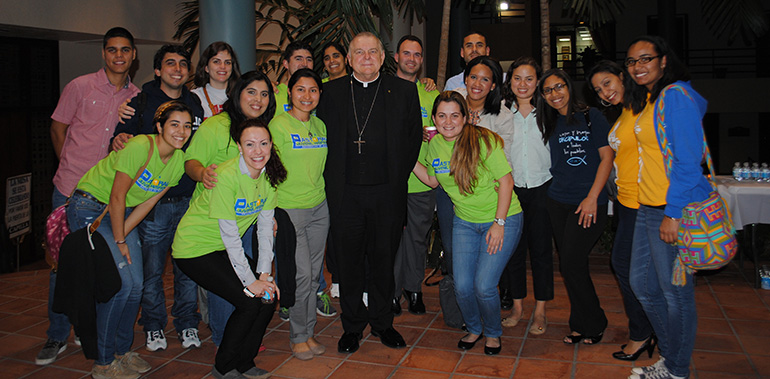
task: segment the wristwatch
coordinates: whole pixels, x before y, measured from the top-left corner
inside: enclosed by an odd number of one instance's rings
[[[505,226],[506,220],[503,218],[494,218],[494,223],[498,224],[500,226]]]

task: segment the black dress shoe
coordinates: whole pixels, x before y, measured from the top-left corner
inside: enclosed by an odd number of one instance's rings
[[[483,335],[479,335],[474,342],[467,342],[463,340],[465,336],[460,340],[458,342],[458,348],[462,349],[463,350],[468,350],[472,349],[479,340],[483,338]]]
[[[513,305],[513,300],[511,292],[509,289],[501,289],[500,292],[500,297],[501,309],[504,310],[508,310],[512,309]]]
[[[426,313],[425,306],[422,299],[422,292],[412,292],[405,290],[404,291],[405,296],[408,302],[408,309],[410,313],[417,315],[421,315]]]
[[[402,309],[400,305],[400,297],[394,297],[392,300],[391,308],[391,312],[392,312],[394,316],[398,316],[402,314]]]
[[[359,341],[362,337],[360,333],[352,332],[345,332],[340,338],[338,342],[338,352],[343,353],[353,353],[359,349]]]
[[[376,330],[372,329],[371,334],[376,337],[379,337],[382,343],[386,346],[392,348],[401,348],[407,346],[402,336],[393,328],[391,327],[383,330]]]
[[[498,338],[500,345],[496,347],[490,347],[485,345],[484,349],[484,353],[487,355],[496,355],[500,353],[502,346],[502,342],[500,338]]]

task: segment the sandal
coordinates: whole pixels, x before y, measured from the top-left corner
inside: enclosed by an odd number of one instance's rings
[[[534,321],[531,326],[529,330],[529,333],[533,335],[541,335],[545,333],[547,328],[547,319],[544,315],[542,318],[538,316],[534,316]],[[542,319],[542,323],[538,322],[541,318]]]
[[[592,345],[597,344],[602,340],[603,336],[603,332],[596,336],[583,336],[582,341],[583,345]]]
[[[514,327],[519,323],[522,318],[522,314],[521,314],[517,317],[503,318],[501,324],[504,327]]]
[[[565,336],[563,340],[563,343],[568,344],[576,344],[578,343],[585,338],[587,338],[580,334],[570,334],[566,336]],[[572,332],[575,333],[577,332]]]

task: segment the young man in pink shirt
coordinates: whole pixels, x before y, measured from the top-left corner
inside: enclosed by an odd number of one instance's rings
[[[106,66],[96,72],[78,77],[65,86],[52,117],[51,136],[54,149],[60,161],[53,182],[55,187],[52,198],[52,208],[63,205],[72,193],[77,183],[84,174],[108,153],[109,143],[118,120],[118,106],[138,93],[139,89],[131,83],[128,72],[136,56],[136,50],[132,34],[121,26],[110,29],[104,36],[102,55]],[[45,365],[54,361],[58,355],[66,349],[70,328],[70,324],[66,315],[52,312],[56,273],[55,268],[50,275],[48,312],[50,325],[47,331],[48,339],[36,358],[36,364]]]

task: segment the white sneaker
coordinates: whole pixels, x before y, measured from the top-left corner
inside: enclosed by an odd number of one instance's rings
[[[163,330],[157,330],[153,331],[146,331],[146,350],[153,352],[161,349],[165,350],[167,347],[167,342]]]
[[[198,328],[188,328],[183,330],[179,338],[184,348],[188,348],[193,346],[196,347],[200,347],[201,343],[198,334]]]
[[[339,284],[337,283],[332,283],[330,290],[330,296],[333,298],[338,298],[340,297],[339,290]]]
[[[368,308],[368,294],[367,292],[363,292],[362,299],[363,302],[366,307]]]
[[[639,375],[643,374],[647,374],[651,372],[660,370],[661,368],[665,368],[665,363],[664,365],[665,358],[661,357],[657,362],[652,365],[648,366],[640,367],[636,367],[632,368],[632,374],[636,374]]]

